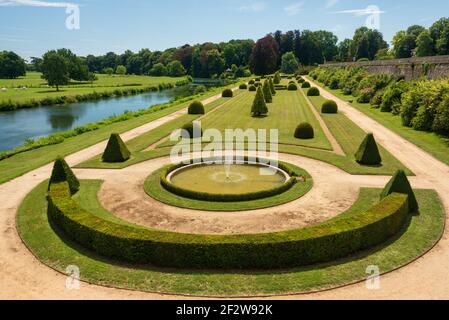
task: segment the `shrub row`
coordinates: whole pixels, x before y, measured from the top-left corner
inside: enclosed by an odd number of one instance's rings
[[[74,241],[100,255],[127,263],[146,264],[162,267],[197,269],[274,269],[291,268],[336,260],[383,243],[401,231],[407,221],[409,216],[407,195],[393,193],[367,211],[307,228],[270,234],[242,235],[199,235],[168,232],[134,227],[105,220],[81,208],[71,197],[68,183],[62,182],[51,185],[48,198],[48,213],[50,221]]]
[[[362,103],[369,103],[376,108],[380,108],[382,112],[390,112],[401,117],[403,125],[421,131],[434,132],[442,135],[449,136],[449,83],[447,79],[435,80],[426,80],[404,81],[403,77],[383,74],[370,74],[362,68],[349,67],[347,68],[319,68],[314,70],[311,74],[312,77],[332,89],[341,89],[344,94],[357,97],[357,102]]]

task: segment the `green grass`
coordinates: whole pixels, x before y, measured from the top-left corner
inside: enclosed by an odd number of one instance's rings
[[[24,174],[32,170],[40,167],[53,161],[59,156],[66,156],[108,139],[111,133],[123,133],[165,116],[182,109],[188,106],[190,102],[176,103],[165,109],[157,111],[153,113],[146,114],[139,117],[105,126],[97,130],[89,132],[70,138],[59,144],[47,146],[15,155],[15,156],[0,161],[0,184],[8,181]],[[221,92],[222,88],[218,88],[210,91],[201,97],[201,99],[209,97]]]
[[[349,258],[331,263],[296,269],[269,272],[209,271],[205,270],[197,272],[186,270],[181,271],[138,266],[133,267],[110,261],[85,250],[68,239],[55,233],[48,221],[46,211],[46,183],[42,183],[28,195],[20,207],[17,218],[18,231],[23,240],[40,261],[63,273],[68,265],[76,265],[80,267],[82,280],[97,284],[144,291],[177,294],[221,296],[272,295],[306,292],[331,288],[363,280],[367,277],[366,268],[371,265],[378,265],[382,273],[391,271],[412,261],[432,248],[440,238],[444,229],[445,214],[438,196],[433,190],[416,190],[421,209],[420,215],[413,216],[402,234],[383,245]],[[380,189],[362,189],[358,200],[350,210],[335,218],[338,219],[368,209],[379,200]],[[82,181],[82,205],[103,216],[108,214],[94,199],[100,182],[96,181]]]
[[[266,198],[251,201],[229,202],[212,202],[190,199],[175,195],[164,188],[160,182],[161,173],[165,168],[160,169],[149,176],[146,180],[144,186],[145,192],[150,196],[163,203],[177,207],[191,209],[195,210],[212,211],[233,212],[250,210],[254,210],[272,207],[280,205],[299,199],[310,191],[313,186],[313,181],[311,176],[306,171],[291,164],[285,164],[299,176],[301,175],[307,178],[305,183],[299,182],[294,185],[291,189],[278,195]]]
[[[0,91],[0,102],[11,100],[14,102],[24,102],[32,100],[41,100],[48,97],[70,96],[81,95],[95,92],[99,93],[106,92],[111,92],[118,88],[142,88],[146,87],[157,86],[162,83],[169,84],[174,84],[177,82],[187,80],[187,77],[172,78],[170,77],[155,77],[132,75],[121,76],[115,75],[110,76],[103,74],[96,75],[99,79],[92,84],[85,82],[73,82],[66,86],[61,86],[58,93],[55,88],[47,87],[46,81],[41,78],[41,73],[28,73],[26,77],[21,77],[17,79],[0,79],[0,88],[7,87],[7,92]],[[19,89],[24,86],[28,88],[25,90]]]
[[[325,122],[332,134],[337,140],[345,153],[352,161],[355,161],[355,155],[360,145],[366,136],[366,132],[365,132],[342,113],[340,112],[337,114],[321,114],[321,116]],[[389,165],[393,165],[398,167],[402,164],[384,148],[382,146],[378,145],[381,156],[384,164]],[[321,112],[321,106],[327,100],[320,96],[308,97],[318,112]],[[305,94],[307,90],[302,89]]]
[[[449,139],[430,132],[417,131],[412,128],[406,127],[402,125],[401,117],[400,116],[385,112],[381,112],[380,109],[372,108],[370,104],[363,104],[356,102],[356,98],[350,95],[345,95],[339,90],[334,90],[327,88],[326,89],[339,98],[347,102],[352,101],[351,105],[358,110],[377,121],[381,124],[394,132],[432,155],[441,161],[449,165]],[[324,87],[321,83],[320,85]]]

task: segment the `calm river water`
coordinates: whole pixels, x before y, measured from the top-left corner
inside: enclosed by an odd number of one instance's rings
[[[161,92],[153,92],[132,96],[123,97],[91,102],[76,103],[63,106],[52,106],[29,109],[24,109],[8,112],[0,112],[0,151],[8,151],[20,146],[28,139],[34,139],[52,134],[58,132],[65,131],[90,123],[99,121],[115,115],[123,114],[126,111],[135,111],[168,102],[173,99],[171,91],[163,91]]]

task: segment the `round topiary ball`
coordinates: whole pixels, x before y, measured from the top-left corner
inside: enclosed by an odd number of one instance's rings
[[[232,98],[233,96],[233,91],[230,89],[225,89],[222,93],[222,97],[227,98]]]
[[[257,91],[257,90],[256,86],[252,85],[250,86],[249,87],[249,91],[253,92]]]
[[[296,129],[294,134],[295,138],[300,139],[313,139],[314,137],[314,130],[312,126],[308,123],[301,123]]]
[[[338,113],[338,106],[336,102],[332,100],[328,100],[324,102],[322,106],[322,113],[327,114],[334,114]]]
[[[262,83],[257,81],[253,84],[257,87],[262,86]]]
[[[250,80],[249,83],[251,85],[252,85],[256,82],[254,80]]]
[[[320,92],[318,88],[315,87],[311,87],[307,92],[307,96],[320,96]]]
[[[197,101],[195,101],[191,103],[188,109],[188,114],[193,115],[205,114],[205,111],[204,106],[201,102]]]
[[[309,82],[305,81],[303,82],[301,87],[304,88],[310,88],[311,86]]]
[[[241,84],[239,87],[239,89],[246,90],[247,89],[247,85],[245,84]]]
[[[296,84],[294,83],[290,83],[287,88],[289,92],[290,91],[294,91],[298,90],[298,88]]]
[[[299,84],[300,83],[304,83],[306,81],[301,77],[299,78],[298,79]]]
[[[196,122],[192,122],[185,124],[181,129],[186,131],[182,133],[184,134],[187,133],[189,137],[185,136],[183,137],[192,139],[201,138],[203,134],[203,132],[201,126]]]

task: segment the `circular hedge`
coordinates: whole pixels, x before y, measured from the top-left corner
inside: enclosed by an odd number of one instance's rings
[[[191,139],[194,139],[201,138],[203,134],[203,132],[199,124],[195,122],[191,122],[186,124],[180,129],[187,131],[186,132],[188,133],[188,137]],[[198,133],[199,131],[200,135],[198,137]]]
[[[310,88],[311,86],[311,84],[309,82],[305,81],[304,81],[301,86],[303,88]]]
[[[289,92],[290,91],[294,91],[298,90],[298,88],[296,84],[294,83],[290,83],[287,88]]]
[[[200,115],[205,114],[205,111],[203,103],[199,101],[195,101],[191,103],[188,109],[188,114],[193,115]]]
[[[314,130],[312,126],[308,123],[300,123],[296,129],[294,134],[295,138],[300,139],[313,139],[314,137]]]
[[[232,98],[233,96],[233,91],[230,89],[225,89],[222,93],[222,97],[227,98]]]
[[[316,87],[311,87],[307,92],[307,96],[320,96],[320,92],[318,88]]]
[[[240,84],[239,89],[246,90],[248,88],[247,84]]]
[[[253,92],[257,91],[257,90],[256,86],[252,85],[250,86],[249,87],[249,91],[255,91]]]
[[[338,106],[336,102],[332,100],[327,100],[323,103],[322,108],[322,113],[327,114],[334,114],[338,113]]]

